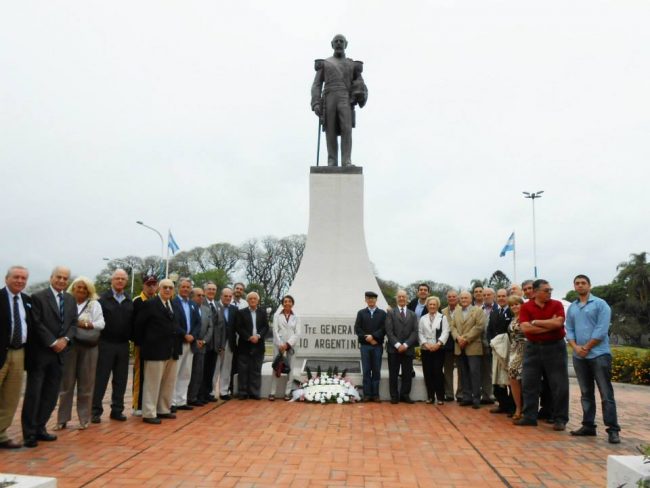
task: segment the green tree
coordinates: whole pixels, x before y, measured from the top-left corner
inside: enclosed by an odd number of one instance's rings
[[[389,306],[393,307],[396,306],[396,294],[400,287],[399,284],[393,281],[385,280],[379,277],[376,277],[377,283],[379,287]]]
[[[197,286],[202,287],[207,281],[211,281],[215,283],[220,291],[230,283],[230,278],[224,269],[211,269],[210,270],[198,273],[193,274],[191,278],[196,287]]]
[[[612,285],[622,287],[613,291],[618,299],[623,289],[625,293],[625,299],[618,302],[613,307],[618,316],[614,323],[613,330],[620,334],[633,344],[640,344],[642,335],[650,333],[650,264],[647,260],[647,252],[631,254],[629,260],[618,265],[617,269],[618,273]]]
[[[508,276],[500,270],[496,270],[490,277],[487,281],[487,285],[495,290],[501,289],[503,288],[507,290],[512,283]]]

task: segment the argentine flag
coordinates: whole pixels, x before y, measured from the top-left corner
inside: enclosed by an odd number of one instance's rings
[[[508,251],[514,251],[515,249],[515,233],[513,232],[508,239],[507,243],[505,245],[502,249],[500,253],[500,257],[504,257]]]
[[[169,230],[168,237],[168,247],[172,254],[174,254],[180,249],[173,236]]]

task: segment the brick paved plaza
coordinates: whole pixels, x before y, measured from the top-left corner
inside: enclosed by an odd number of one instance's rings
[[[450,403],[443,406],[391,404],[307,405],[265,400],[213,403],[190,412],[179,412],[177,420],[164,420],[161,426],[146,425],[138,418],[129,416],[128,422],[110,421],[106,412],[100,425],[91,424],[88,430],[77,430],[76,413],[68,429],[58,433],[59,440],[52,443],[41,442],[37,448],[1,452],[0,472],[52,476],[57,478],[60,487],[105,486],[213,487],[338,486],[392,487],[499,486],[527,487],[542,486],[604,486],[606,478],[606,459],[608,454],[633,454],[640,442],[650,442],[650,387],[615,385],[622,430],[622,443],[616,447],[607,443],[604,429],[600,428],[598,438],[572,438],[568,432],[554,432],[550,425],[542,424],[538,427],[514,427],[506,416],[489,414],[488,407],[475,411]],[[579,391],[572,379],[570,429],[577,427],[580,420]],[[19,438],[19,423],[16,417],[9,434]]]

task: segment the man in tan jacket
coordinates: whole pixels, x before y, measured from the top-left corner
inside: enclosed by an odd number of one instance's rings
[[[474,409],[480,408],[481,368],[481,359],[483,348],[481,339],[483,330],[485,326],[485,317],[481,308],[471,305],[472,297],[468,291],[460,292],[459,299],[460,303],[453,312],[453,319],[451,323],[451,333],[455,343],[455,353],[459,360],[463,395],[463,400],[459,405],[464,406],[472,405]]]

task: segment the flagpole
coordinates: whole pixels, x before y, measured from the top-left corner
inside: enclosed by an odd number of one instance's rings
[[[513,271],[514,283],[518,283],[517,279],[516,260],[516,239],[514,231],[513,232]]]
[[[168,278],[169,272],[169,243],[170,229],[168,229],[167,249],[166,254],[166,261],[165,274],[165,278]]]

